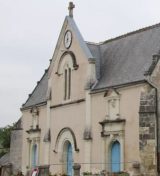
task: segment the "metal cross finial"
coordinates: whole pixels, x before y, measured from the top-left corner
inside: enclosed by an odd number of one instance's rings
[[[69,12],[69,16],[72,17],[73,17],[73,8],[75,8],[75,4],[74,6],[73,2],[69,2],[69,7],[68,8]]]

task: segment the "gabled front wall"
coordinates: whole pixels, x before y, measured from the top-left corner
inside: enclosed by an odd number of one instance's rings
[[[60,37],[61,40],[58,41],[58,48],[56,48],[55,53],[57,53],[56,57],[53,56],[52,62],[54,62],[53,66],[50,70],[49,82],[49,86],[51,90],[51,94],[50,107],[51,105],[50,114],[50,124],[51,134],[50,157],[50,164],[51,162],[50,171],[53,173],[66,173],[64,154],[64,143],[67,141],[71,142],[73,154],[73,161],[79,163],[84,162],[84,144],[83,135],[85,127],[86,108],[85,95],[85,87],[87,79],[88,73],[88,66],[89,64],[88,59],[81,45],[85,45],[85,43],[81,43],[78,39],[78,35],[72,27],[66,24],[64,25],[62,30],[63,32]],[[59,70],[62,64],[68,56],[70,57],[71,52],[74,56],[76,61],[77,67],[73,69],[71,62],[71,79],[70,98],[65,100],[64,97],[64,72],[61,72],[61,69]],[[72,43],[69,49],[66,49],[64,45],[64,35],[69,29],[72,33]],[[71,135],[71,131],[74,133]],[[76,147],[75,145],[74,141],[76,142]],[[73,139],[75,136],[75,141]],[[82,168],[83,171],[83,165]]]
[[[64,100],[64,75],[57,75],[56,73],[58,69],[59,61],[60,63],[61,58],[65,52],[72,51],[75,56],[75,57],[78,67],[76,70],[72,70],[71,85],[71,97],[70,101],[74,100],[78,100],[84,98],[85,96],[85,92],[84,90],[87,77],[86,78],[87,74],[88,58],[87,58],[82,50],[74,32],[68,25],[65,31],[70,30],[72,33],[73,38],[71,46],[68,50],[64,46],[64,41],[62,40],[59,47],[58,53],[56,58],[53,58],[54,62],[54,66],[53,66],[51,74],[49,79],[50,85],[52,92],[51,106],[63,103],[65,103]],[[65,59],[65,58],[66,57],[62,58]]]

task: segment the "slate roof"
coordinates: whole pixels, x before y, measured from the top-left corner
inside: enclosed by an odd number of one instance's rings
[[[30,95],[26,102],[24,102],[26,103],[22,105],[22,109],[25,108],[26,108],[42,103],[46,102],[46,98],[48,86],[48,70],[46,70],[44,75],[43,75],[41,79],[37,84],[37,85],[33,91]]]
[[[5,155],[0,158],[0,166],[4,166],[10,164],[10,153],[6,153]]]
[[[100,89],[128,83],[140,81],[145,79],[144,73],[147,71],[152,63],[152,55],[158,53],[160,49],[160,24],[156,24],[156,25],[145,28],[139,30],[104,42],[99,44],[101,58],[100,56],[100,78],[97,84],[94,88],[95,89]],[[95,50],[93,46],[89,47],[93,56],[96,55]]]
[[[145,28],[123,35],[119,37],[102,42],[97,44],[86,42],[87,45],[90,51],[92,56],[96,59],[96,73],[98,80],[96,85],[93,90],[96,90],[116,86],[129,83],[145,80],[144,73],[149,70],[149,68],[152,64],[152,55],[158,53],[160,49],[160,23],[152,26]],[[48,86],[48,77],[47,79],[48,71],[43,76],[40,82],[36,87],[22,108],[26,108],[46,101],[46,97]]]

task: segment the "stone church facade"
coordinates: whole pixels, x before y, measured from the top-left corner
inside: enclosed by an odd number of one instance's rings
[[[73,166],[76,162],[81,165],[81,173],[86,172],[100,172],[105,171],[109,173],[114,172],[125,171],[131,174],[136,170],[140,173],[151,175],[156,175],[159,171],[159,158],[160,154],[159,141],[159,118],[160,110],[159,106],[160,71],[160,65],[159,61],[160,55],[160,24],[149,27],[100,43],[94,43],[86,42],[83,38],[73,19],[73,9],[74,5],[70,2],[69,11],[69,15],[65,18],[54,53],[49,66],[33,91],[21,109],[22,113],[22,126],[23,130],[22,153],[22,162],[21,164],[23,173],[39,166],[43,167],[47,166],[52,174],[63,173],[73,176]]]

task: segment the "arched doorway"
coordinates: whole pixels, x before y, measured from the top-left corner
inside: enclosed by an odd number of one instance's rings
[[[73,152],[71,143],[68,141],[66,141],[64,145],[64,153],[65,167],[67,169],[65,169],[68,176],[72,176],[73,174]]]
[[[111,171],[114,172],[119,172],[120,170],[120,161],[121,163],[120,156],[121,158],[120,149],[120,143],[117,141],[113,142],[113,143],[111,147]]]
[[[37,148],[37,144],[34,144],[32,147],[32,167],[35,167],[37,165],[38,153]]]

